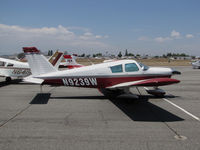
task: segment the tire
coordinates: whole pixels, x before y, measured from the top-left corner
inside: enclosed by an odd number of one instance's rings
[[[8,82],[10,82],[12,80],[11,77],[6,77],[5,81]]]

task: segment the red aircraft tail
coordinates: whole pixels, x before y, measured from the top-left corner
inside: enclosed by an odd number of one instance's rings
[[[76,68],[83,67],[83,65],[77,63],[74,57],[78,55],[72,54],[74,55],[66,55],[62,56],[64,57],[64,62],[61,63],[59,67],[60,68],[66,68],[71,69]]]

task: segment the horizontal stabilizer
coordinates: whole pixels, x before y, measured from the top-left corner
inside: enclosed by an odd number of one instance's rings
[[[24,78],[23,81],[25,82],[38,84],[42,84],[44,80],[42,79],[35,78],[31,75],[29,76]]]
[[[23,47],[24,54],[25,53],[40,53],[40,51],[35,47]]]

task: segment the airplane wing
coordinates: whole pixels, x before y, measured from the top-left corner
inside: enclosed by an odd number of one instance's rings
[[[38,84],[42,84],[44,80],[42,79],[34,78],[31,74],[30,76],[23,78],[24,83],[25,82]]]
[[[140,81],[136,80],[138,81],[126,82],[122,83],[107,87],[107,89],[111,89],[122,88],[134,86],[153,86],[158,87],[156,86],[161,86],[177,83],[181,82],[180,81],[175,79],[167,78],[151,78],[153,79],[139,80]]]

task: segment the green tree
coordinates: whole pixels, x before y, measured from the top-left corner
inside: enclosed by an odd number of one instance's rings
[[[140,57],[140,54],[136,54],[137,57]]]
[[[96,56],[101,57],[102,55],[102,53],[97,53]]]
[[[90,54],[89,54],[85,57],[89,58],[90,56]]]
[[[48,50],[48,56],[50,56],[50,50]]]
[[[48,50],[48,56],[52,56],[53,54],[53,50]]]
[[[167,57],[164,53],[162,56],[163,58],[167,58]]]
[[[17,56],[18,59],[23,59],[25,56],[25,54],[23,53],[19,53]]]
[[[128,54],[128,50],[126,48],[125,55],[126,56],[130,55]]]
[[[134,54],[133,53],[129,53],[128,56],[134,56]]]
[[[80,57],[85,57],[85,53],[84,52],[81,56],[80,54]]]
[[[121,59],[122,55],[121,50],[118,55],[118,57],[120,57]]]

